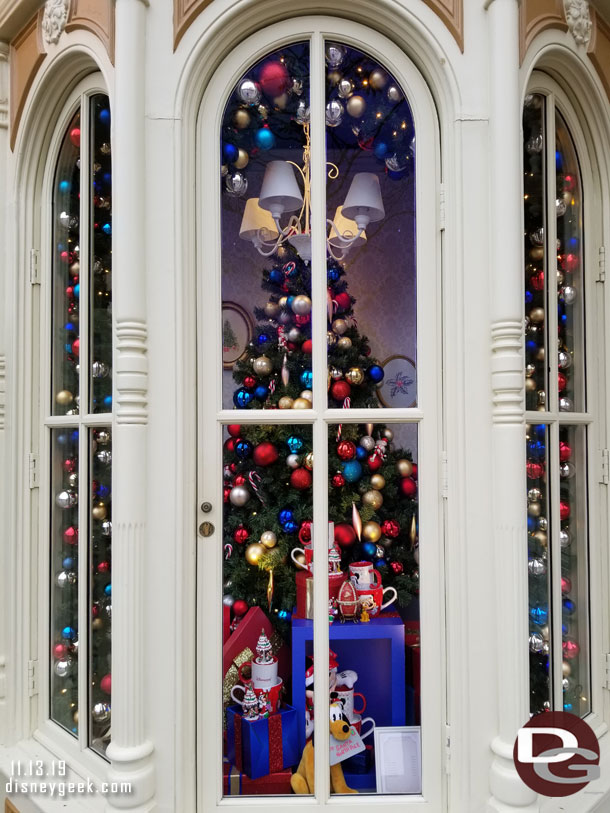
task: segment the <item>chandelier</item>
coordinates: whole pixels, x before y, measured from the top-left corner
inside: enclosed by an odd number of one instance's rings
[[[309,122],[303,125],[305,137],[302,167],[292,161],[273,160],[267,164],[259,197],[247,199],[239,234],[240,238],[251,242],[258,252],[265,257],[273,255],[286,241],[292,245],[304,262],[311,261],[311,222],[310,139]],[[363,245],[366,241],[366,229],[369,223],[381,220],[385,216],[379,180],[375,173],[361,172],[355,174],[343,205],[337,208],[333,220],[327,219],[328,232],[326,240],[327,254],[337,260],[343,260],[351,249]],[[328,177],[332,180],[338,178],[339,170],[335,164],[328,162]],[[302,194],[294,170],[298,171],[304,188]],[[287,225],[281,226],[281,218],[290,214]]]

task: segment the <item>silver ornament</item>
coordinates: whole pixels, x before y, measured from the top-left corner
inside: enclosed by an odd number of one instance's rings
[[[338,368],[333,366],[329,368],[329,373],[332,379],[337,380],[342,378],[343,376],[343,372]]]
[[[112,453],[108,450],[99,450],[96,455],[96,459],[103,465],[110,465],[112,458]]]
[[[561,299],[567,304],[572,305],[577,297],[577,293],[576,289],[572,286],[565,285],[561,290],[560,295]]]
[[[341,64],[345,58],[346,53],[346,49],[342,46],[338,44],[329,42],[326,46],[325,51],[326,61],[330,68],[336,68],[341,65]]]
[[[261,97],[261,92],[257,85],[251,79],[244,79],[239,83],[237,90],[237,97],[244,103],[253,106],[259,104]]]
[[[376,546],[376,554],[375,554],[377,558],[383,558],[385,554],[385,551],[382,545],[378,544]]]
[[[560,530],[560,544],[561,548],[566,548],[570,546],[571,542],[571,536],[569,531],[566,527]]]
[[[57,676],[62,678],[67,676],[71,673],[73,665],[73,661],[69,659],[65,660],[61,660],[57,661],[55,665],[54,670]]]
[[[244,196],[248,188],[248,183],[247,179],[243,173],[237,171],[226,175],[225,186],[228,192],[231,196],[238,197]]]
[[[74,473],[69,474],[67,478],[68,485],[72,488],[76,489],[78,485],[78,475],[76,472],[72,472]]]
[[[99,445],[104,445],[110,442],[111,436],[109,431],[105,429],[101,429],[97,431],[96,438]]]
[[[575,465],[569,461],[564,462],[560,463],[560,477],[563,479],[571,479],[575,475],[576,471]]]
[[[66,571],[60,571],[55,578],[55,582],[58,587],[62,589],[68,585],[68,575]]]
[[[292,316],[289,311],[282,311],[279,316],[278,320],[281,324],[285,325],[293,323],[292,322]]]
[[[109,520],[104,520],[101,525],[101,531],[104,536],[111,536],[112,532],[112,522]]]
[[[370,436],[365,436],[360,439],[360,444],[366,451],[371,452],[375,447],[375,439]]]
[[[289,341],[293,342],[297,342],[302,338],[302,334],[299,328],[293,326],[288,332],[287,337]]]
[[[540,516],[538,519],[538,529],[544,532],[548,531],[548,520],[545,516]]]
[[[311,300],[308,296],[300,294],[294,297],[291,307],[294,313],[300,315],[306,315],[311,312],[312,304]]]
[[[95,361],[92,365],[92,374],[93,378],[100,378],[107,377],[109,373],[108,365],[103,362]]]
[[[558,354],[558,364],[560,369],[564,370],[570,368],[572,364],[572,359],[570,353],[562,350]]]
[[[56,503],[60,508],[65,509],[74,506],[77,502],[77,493],[75,492],[65,490],[58,493],[56,497]]]
[[[529,640],[529,645],[530,651],[534,653],[538,653],[542,651],[544,646],[544,639],[540,633],[535,632],[530,635]]]
[[[297,122],[302,125],[307,124],[310,120],[310,109],[307,105],[304,100],[301,100],[298,105],[295,118]]]
[[[541,576],[545,574],[547,569],[544,561],[538,557],[534,557],[528,561],[528,571],[530,575],[535,576]]]
[[[253,369],[257,374],[262,376],[266,376],[270,375],[273,369],[273,365],[271,360],[263,355],[258,357],[253,360]]]
[[[91,711],[92,721],[97,724],[102,724],[108,722],[111,716],[111,708],[109,703],[95,703]]]
[[[414,547],[413,553],[414,559],[417,565],[418,564],[419,566],[419,545],[418,545]]]
[[[340,98],[347,98],[353,92],[354,88],[353,84],[350,79],[346,78],[342,78],[337,85],[338,90],[338,94]]]
[[[559,398],[559,407],[560,411],[565,412],[569,412],[574,410],[574,406],[573,402],[570,398],[566,397]]]
[[[532,244],[536,246],[540,246],[544,245],[544,227],[540,227],[534,231],[530,235],[530,240]]]
[[[231,503],[238,507],[243,507],[247,503],[250,498],[250,493],[246,487],[239,485],[241,486],[234,486],[231,490],[229,497]]]
[[[398,153],[394,153],[385,159],[385,164],[388,170],[395,172],[399,172],[403,171],[407,168],[408,162],[407,156]]]
[[[331,100],[326,106],[325,120],[328,127],[336,127],[342,122],[344,111],[343,105],[337,100]]]
[[[565,214],[567,207],[565,202],[559,197],[556,201],[556,216],[559,217],[563,216]]]
[[[542,493],[540,489],[536,488],[528,489],[527,497],[529,502],[535,502],[540,501],[542,497]]]
[[[301,96],[303,92],[303,84],[302,80],[297,79],[293,77],[291,91],[294,95]]]
[[[223,605],[230,608],[233,604],[235,600],[233,596],[229,594],[228,594],[223,597]]]
[[[562,270],[561,269],[557,269],[556,275],[558,287],[562,285],[564,281],[564,275]]]
[[[534,375],[536,369],[535,365],[529,363],[526,367],[526,377],[530,377]]]
[[[386,94],[389,101],[396,103],[401,101],[403,97],[401,90],[395,85],[391,85],[387,90]]]
[[[562,687],[564,692],[571,691],[574,687],[574,681],[568,677],[564,677],[562,680]]]
[[[537,154],[541,152],[543,148],[543,138],[542,134],[537,134],[529,138],[526,144],[526,149],[529,154]]]

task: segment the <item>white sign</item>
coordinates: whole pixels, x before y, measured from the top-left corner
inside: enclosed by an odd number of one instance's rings
[[[421,727],[412,727],[375,727],[374,734],[376,773],[377,793],[383,793],[420,794],[422,790],[421,767]]]

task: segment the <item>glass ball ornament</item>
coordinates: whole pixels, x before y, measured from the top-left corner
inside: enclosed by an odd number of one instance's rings
[[[365,99],[359,95],[353,95],[346,101],[346,108],[349,115],[355,118],[361,118],[365,113],[367,105]]]
[[[300,381],[302,386],[306,389],[310,390],[313,384],[313,374],[311,370],[304,370],[300,376]]]
[[[566,576],[562,576],[561,581],[561,587],[562,593],[567,594],[571,592],[572,587],[572,583],[570,578]]]
[[[572,400],[568,397],[561,397],[559,400],[559,410],[563,412],[570,412],[574,410],[574,405]]]
[[[530,608],[529,613],[531,621],[539,626],[542,626],[546,624],[548,620],[548,608],[544,605],[536,605]]]
[[[250,498],[250,493],[246,487],[242,485],[239,485],[232,488],[229,495],[229,499],[232,504],[237,507],[244,507]]]
[[[372,508],[373,510],[378,511],[381,507],[383,503],[383,495],[378,491],[374,489],[367,491],[363,494],[362,499],[363,504],[368,506]]]
[[[238,156],[234,163],[235,168],[239,170],[244,169],[248,165],[249,161],[249,155],[247,151],[240,147],[238,151]]]
[[[378,522],[370,521],[364,524],[362,530],[362,538],[368,541],[376,543],[381,537],[381,528]]]
[[[342,469],[343,475],[346,481],[352,483],[357,482],[362,476],[362,466],[360,462],[356,460],[350,460],[342,463]]]
[[[566,214],[567,206],[565,202],[561,197],[556,200],[556,217],[561,217]]]
[[[576,604],[572,599],[568,598],[563,598],[562,605],[562,610],[563,614],[569,616],[573,615],[576,611]]]
[[[235,600],[233,596],[229,594],[226,594],[223,598],[223,605],[229,608],[233,606]]]
[[[569,352],[561,350],[558,354],[558,366],[563,370],[569,369],[572,364],[572,358]]]
[[[346,54],[345,46],[335,43],[330,42],[326,44],[325,51],[325,58],[328,66],[332,69],[338,68],[344,61]]]
[[[296,454],[291,454],[286,458],[286,462],[289,468],[294,469],[298,468],[301,464],[300,457]]]
[[[564,462],[560,463],[560,477],[563,479],[570,479],[574,476],[576,472],[576,468],[574,464],[568,460]]]
[[[340,98],[345,99],[349,97],[353,92],[354,86],[351,80],[346,77],[342,77],[337,84],[337,91]]]
[[[304,389],[300,394],[300,398],[302,398],[308,400],[311,404],[313,401],[313,393],[311,389]]]
[[[65,626],[62,630],[62,637],[67,640],[69,640],[73,642],[76,638],[76,632],[74,628],[70,626]]]
[[[112,458],[112,453],[108,450],[101,450],[96,453],[96,460],[103,465],[110,465]]]
[[[560,546],[564,549],[569,547],[571,543],[571,536],[569,530],[566,528],[562,528],[559,535],[560,541]]]
[[[63,589],[67,586],[71,586],[75,585],[77,581],[77,577],[75,571],[63,570],[57,574],[55,578],[55,582],[58,587]]]
[[[57,494],[55,499],[57,506],[63,509],[67,509],[76,505],[78,498],[76,492],[64,490]]]
[[[353,385],[358,386],[362,384],[364,380],[364,373],[361,367],[351,367],[345,374],[345,378],[349,383]]]
[[[566,637],[562,645],[563,653],[563,657],[567,660],[572,660],[577,657],[580,651],[580,647],[577,641],[570,637]]]
[[[372,541],[368,541],[363,543],[362,548],[362,554],[365,559],[371,560],[375,557],[376,553],[376,546]]]
[[[93,378],[100,378],[107,377],[109,373],[109,369],[108,365],[103,362],[98,361],[94,361],[92,365],[92,374]]]
[[[294,520],[294,516],[292,510],[288,509],[282,509],[278,515],[278,520],[282,526],[289,522]]]
[[[98,501],[93,504],[91,511],[92,517],[97,520],[102,520],[106,519],[107,515],[107,508],[106,504],[102,501]]]
[[[312,308],[312,302],[309,296],[300,294],[295,296],[290,305],[293,312],[300,315],[306,315],[310,313]]]
[[[310,120],[310,109],[304,100],[300,100],[298,104],[295,116],[297,122],[301,125],[307,124]]]
[[[344,110],[342,103],[338,100],[332,100],[327,103],[326,108],[325,117],[326,125],[333,128],[339,126],[343,120]]]
[[[547,568],[546,564],[543,559],[538,557],[534,557],[528,561],[528,571],[530,575],[538,577],[543,575],[547,572]]]
[[[529,489],[527,494],[528,502],[536,502],[542,500],[542,491],[536,487]]]
[[[277,538],[276,534],[272,531],[268,530],[269,531],[264,531],[261,535],[260,541],[263,546],[268,549],[274,548],[277,544]]]
[[[529,635],[529,647],[530,651],[534,653],[538,653],[542,651],[544,647],[544,640],[541,634],[536,632]]]
[[[542,516],[541,515],[538,519],[537,524],[538,529],[544,532],[548,531],[548,521],[546,517]]]
[[[352,347],[352,341],[350,337],[346,336],[341,336],[337,342],[337,347],[342,350],[346,350]]]
[[[402,477],[410,477],[413,473],[413,463],[406,459],[399,459],[396,463],[396,467],[398,474]]]
[[[73,667],[73,661],[69,659],[57,661],[54,667],[55,674],[59,677],[62,678],[69,676],[72,671]]]
[[[252,364],[254,372],[258,375],[263,376],[267,376],[271,374],[273,370],[273,364],[271,360],[267,356],[263,355],[254,359]]]
[[[373,365],[367,369],[367,374],[372,381],[377,384],[383,380],[384,376],[384,372],[383,368],[379,365]]]
[[[331,331],[327,331],[327,346],[330,347],[334,346],[337,342],[338,338],[336,334]]]
[[[384,476],[378,473],[376,473],[371,476],[371,485],[374,489],[378,490],[382,490],[385,486],[386,482]]]
[[[246,194],[248,187],[248,181],[244,174],[240,171],[235,171],[227,174],[225,178],[225,187],[229,195],[236,197],[242,197]]]
[[[263,151],[267,151],[273,148],[275,144],[275,137],[273,133],[269,128],[265,126],[256,131],[254,138],[255,143],[258,148]]]
[[[66,390],[62,390],[57,393],[55,398],[56,402],[60,405],[65,406],[69,405],[74,400],[74,396],[70,391]]]
[[[252,392],[245,388],[240,388],[233,394],[233,402],[236,407],[242,409],[246,408],[250,404],[254,397]]]
[[[368,452],[372,452],[375,447],[375,441],[373,437],[368,435],[362,437],[359,442],[361,447],[362,447]]]
[[[245,557],[248,564],[253,565],[258,565],[261,558],[265,553],[265,547],[261,544],[257,543],[253,543],[248,545],[245,552]]]
[[[399,176],[405,173],[410,163],[410,158],[407,154],[395,152],[385,158],[385,164],[389,173],[393,173],[394,177]]]
[[[294,399],[289,396],[284,396],[279,399],[278,404],[278,409],[292,409],[294,403]]]
[[[235,452],[238,458],[243,460],[251,456],[253,448],[250,442],[246,440],[239,440],[235,445]]]
[[[254,390],[254,397],[258,400],[262,401],[266,400],[269,394],[269,388],[263,385],[258,385]]]
[[[78,475],[75,471],[74,473],[68,475],[67,480],[68,485],[72,489],[76,489],[78,485]]]
[[[577,297],[577,292],[575,287],[567,285],[564,285],[560,292],[560,297],[566,304],[570,305],[575,302]]]
[[[302,450],[304,444],[303,439],[296,435],[290,435],[286,442],[289,449],[292,454],[295,454]]]
[[[258,105],[261,99],[261,90],[255,82],[249,79],[242,79],[238,85],[237,90],[237,95],[240,101],[248,105],[253,106]]]
[[[390,85],[387,90],[386,94],[388,101],[395,103],[400,102],[403,98],[402,92],[398,86],[394,85]]]
[[[99,725],[109,722],[111,717],[111,706],[107,703],[97,703],[93,705],[91,713],[93,722]]]
[[[543,137],[541,133],[531,136],[526,143],[526,149],[529,154],[538,154],[542,151],[543,147]]]
[[[373,153],[378,160],[383,161],[387,155],[389,149],[387,143],[384,141],[377,141],[374,145],[373,149]]]

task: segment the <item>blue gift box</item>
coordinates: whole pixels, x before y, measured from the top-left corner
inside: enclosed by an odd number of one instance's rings
[[[243,718],[241,706],[228,706],[227,711],[227,758],[252,780],[294,766],[299,762],[300,756],[297,717],[297,710],[286,704],[280,711],[269,717],[251,721]]]

